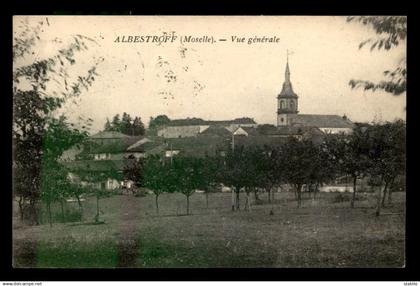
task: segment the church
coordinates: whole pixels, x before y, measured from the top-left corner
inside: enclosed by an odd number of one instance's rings
[[[280,93],[277,97],[277,127],[278,129],[298,127],[314,127],[319,129],[325,133],[343,133],[347,134],[352,132],[354,125],[346,116],[332,115],[306,114],[298,114],[298,95],[294,92],[290,78],[290,72],[288,60],[287,59],[285,74],[285,79]]]

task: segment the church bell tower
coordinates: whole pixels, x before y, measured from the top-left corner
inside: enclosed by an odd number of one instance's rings
[[[294,93],[290,79],[290,73],[288,61],[288,57],[287,60],[285,75],[285,80],[281,91],[277,98],[278,107],[277,108],[277,126],[287,126],[291,125],[291,117],[298,113],[298,97],[296,93]]]

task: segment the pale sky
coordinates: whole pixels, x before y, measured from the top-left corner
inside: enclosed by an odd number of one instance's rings
[[[116,114],[126,112],[133,116],[140,116],[146,125],[150,116],[165,114],[172,118],[198,117],[211,120],[223,120],[244,117],[254,118],[259,124],[267,123],[276,124],[276,98],[282,87],[286,62],[286,50],[290,50],[289,62],[293,87],[299,98],[299,113],[304,114],[345,114],[354,121],[391,120],[405,117],[406,95],[395,96],[382,92],[366,92],[361,89],[352,90],[348,84],[350,79],[381,80],[383,71],[395,68],[406,54],[406,42],[389,51],[370,51],[369,47],[358,50],[359,43],[371,37],[376,37],[374,31],[360,24],[346,22],[346,17],[281,16],[225,17],[100,16],[48,16],[49,26],[45,26],[40,36],[42,41],[36,47],[35,59],[50,56],[58,50],[57,42],[50,41],[59,37],[65,44],[71,35],[80,34],[95,39],[99,45],[92,45],[89,50],[77,55],[75,64],[69,74],[84,74],[96,58],[103,57],[104,61],[98,67],[99,76],[91,88],[82,94],[77,105],[69,103],[63,111],[74,122],[79,116],[92,118],[94,122],[91,132],[96,132],[102,129],[106,119]],[[178,37],[175,42],[159,45],[152,43],[114,43],[117,36],[161,35],[175,30]],[[232,43],[231,36],[246,37],[280,37],[279,43]],[[187,35],[215,37],[216,43],[180,43],[179,38]],[[167,82],[164,76],[170,69],[176,77],[176,81]],[[30,24],[46,18],[30,16]],[[159,57],[168,63],[160,67],[157,62]],[[15,25],[25,17],[15,17]],[[228,40],[219,42],[220,37]],[[182,50],[186,48],[184,58]]]

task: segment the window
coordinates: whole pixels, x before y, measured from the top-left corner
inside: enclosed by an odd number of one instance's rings
[[[284,118],[281,118],[281,122],[284,122]]]
[[[283,100],[281,100],[280,103],[280,109],[284,109],[285,108],[285,104]]]
[[[290,101],[290,108],[293,109],[294,109],[294,101]]]

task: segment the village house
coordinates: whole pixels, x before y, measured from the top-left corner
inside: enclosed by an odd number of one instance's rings
[[[73,178],[77,173],[84,172],[88,172],[105,173],[113,169],[122,176],[124,169],[128,167],[136,161],[146,156],[147,151],[155,152],[154,149],[159,146],[153,145],[150,139],[140,136],[129,136],[118,132],[110,131],[100,132],[94,135],[90,136],[84,144],[75,146],[64,153],[61,159],[62,163],[69,169]],[[100,188],[112,190],[120,188],[132,188],[134,182],[128,181],[123,179],[119,180],[109,178],[95,185]]]

